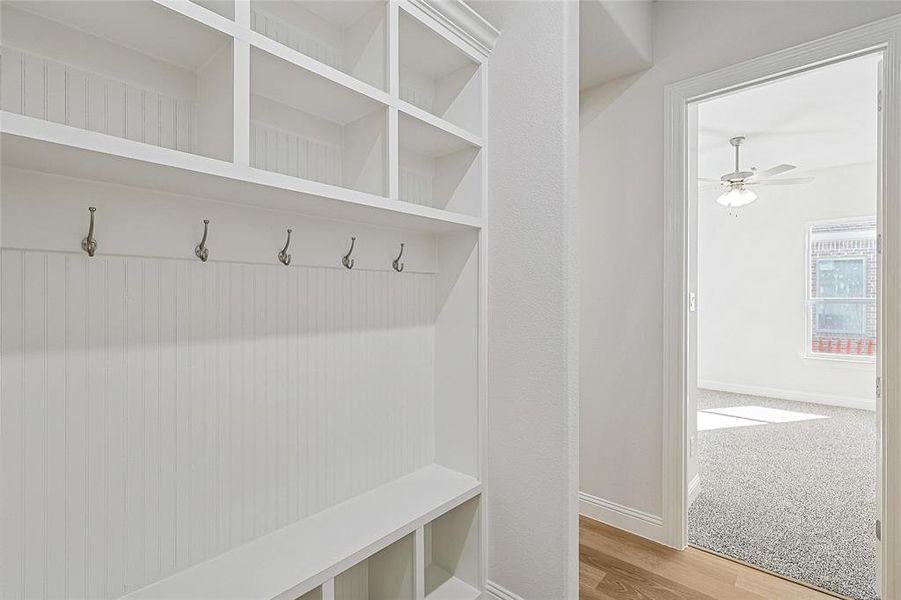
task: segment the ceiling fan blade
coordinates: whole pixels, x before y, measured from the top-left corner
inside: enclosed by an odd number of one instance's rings
[[[708,178],[700,177],[699,176],[698,181],[705,182],[709,182],[722,183],[721,179],[717,178]]]
[[[775,166],[761,172],[756,173],[751,179],[764,179],[776,176],[797,168],[795,165],[785,164],[782,164]]]
[[[778,179],[770,179],[759,181],[754,181],[748,182],[744,185],[794,185],[811,183],[815,179],[812,177],[806,177],[804,178]]]

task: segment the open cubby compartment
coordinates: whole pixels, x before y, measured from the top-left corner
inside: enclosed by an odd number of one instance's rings
[[[233,90],[233,55],[231,38],[152,1],[142,0],[116,2],[92,1],[65,2],[23,1],[4,1],[0,10],[2,33],[0,52],[0,104],[3,110],[104,134],[228,161],[232,160]]]
[[[334,600],[414,600],[414,537],[411,533],[336,576],[334,584]]]
[[[235,14],[235,0],[190,0],[193,2],[230,20],[234,20]]]
[[[399,27],[400,95],[401,99],[477,135],[481,135],[481,75],[479,64],[451,42],[405,11],[401,9]]]
[[[385,195],[387,174],[387,108],[382,104],[258,49],[251,48],[250,163],[253,167],[379,195]]]
[[[481,210],[482,171],[480,148],[454,135],[401,112],[399,120],[399,200],[479,217]]]
[[[480,497],[475,497],[427,524],[424,529],[425,577],[425,597],[431,600],[476,600],[481,597],[480,589],[481,585],[479,549]]]
[[[386,89],[387,39],[387,3],[381,0],[251,0],[251,25],[254,30],[284,45],[380,89]]]

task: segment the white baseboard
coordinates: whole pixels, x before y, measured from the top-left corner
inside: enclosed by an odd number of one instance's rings
[[[492,581],[486,581],[486,592],[489,599],[498,600],[524,600],[523,598],[506,589]]]
[[[708,380],[698,380],[697,384],[698,388],[703,389],[795,401],[824,405],[874,411],[876,410],[876,403],[875,399],[849,397],[764,387],[741,384],[728,383]]]
[[[580,514],[587,517],[657,542],[664,543],[664,531],[661,517],[618,504],[583,492],[579,492]]]
[[[700,492],[700,474],[695,474],[688,486],[688,507],[691,507],[693,503],[697,498]]]

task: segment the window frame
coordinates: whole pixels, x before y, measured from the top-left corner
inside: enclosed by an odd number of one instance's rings
[[[812,245],[814,234],[814,228],[824,225],[874,223],[874,228],[863,235],[858,232],[840,232],[835,239],[845,236],[851,239],[859,239],[863,238],[876,239],[876,216],[853,217],[808,221],[805,225],[805,247],[804,256],[805,280],[805,297],[803,309],[804,313],[803,357],[807,359],[871,365],[876,362],[876,352],[872,355],[859,355],[818,352],[813,351],[813,323],[812,312],[817,302],[832,301],[847,303],[859,303],[865,306],[869,303],[876,302],[877,297],[828,297],[818,298],[813,296],[815,282],[812,258]],[[869,257],[865,254],[837,257],[832,260],[853,259],[863,259],[865,273],[869,266]],[[844,332],[834,332],[840,335]]]

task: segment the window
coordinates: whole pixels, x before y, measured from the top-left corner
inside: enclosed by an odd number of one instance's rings
[[[876,220],[870,218],[841,222],[822,222],[811,225],[808,232],[808,268],[809,280],[807,304],[808,308],[807,347],[809,356],[839,357],[861,359],[872,359],[876,350],[876,294],[877,290],[876,233]]]

